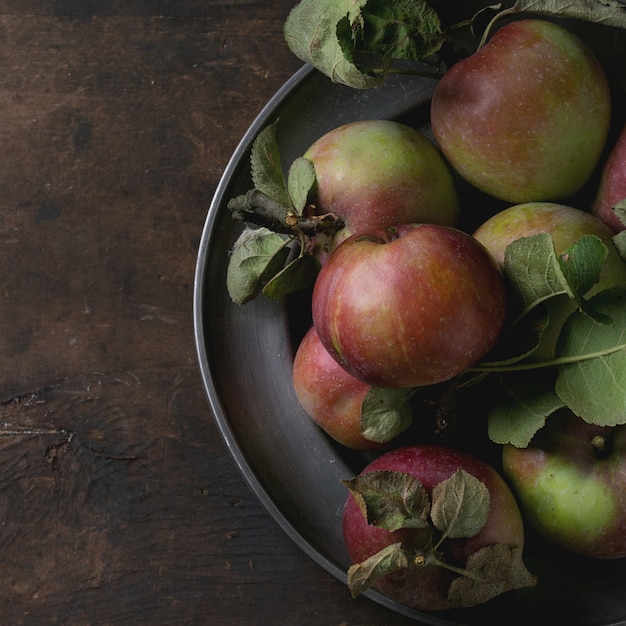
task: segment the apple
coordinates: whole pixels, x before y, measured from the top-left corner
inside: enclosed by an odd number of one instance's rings
[[[424,222],[455,226],[459,218],[460,202],[451,170],[432,141],[416,129],[394,121],[374,119],[351,122],[331,130],[316,140],[303,155],[314,164],[316,179],[316,190],[314,194],[315,214],[320,215],[331,213],[342,219],[345,225],[326,246],[331,250],[349,236],[373,227],[418,222]]]
[[[315,328],[311,327],[304,336],[299,345],[294,358],[292,374],[294,389],[301,404],[308,416],[330,436],[339,443],[349,448],[359,450],[372,450],[382,448],[381,444],[375,443],[365,438],[361,431],[361,406],[370,386],[352,376],[329,354],[320,341]]]
[[[431,120],[433,132],[439,147],[454,169],[472,185],[491,196],[513,203],[566,199],[579,191],[594,171],[606,141],[611,117],[611,96],[605,72],[596,57],[578,37],[559,25],[539,19],[523,19],[505,25],[478,51],[450,67],[436,86],[431,103]]]
[[[322,344],[351,375],[373,386],[395,388],[421,387],[449,380],[483,357],[493,346],[500,334],[506,311],[504,279],[495,261],[480,243],[469,235],[454,228],[431,224],[409,224],[371,230],[351,236],[337,247],[322,267],[314,286],[312,296],[312,319]]]
[[[533,202],[514,205],[497,213],[480,225],[474,233],[474,237],[486,247],[501,268],[504,266],[505,249],[511,243],[519,238],[547,232],[552,237],[557,255],[561,255],[582,236],[590,234],[598,236],[608,249],[608,255],[599,281],[587,295],[592,295],[604,289],[626,283],[626,265],[622,260],[612,240],[613,232],[603,221],[591,214],[567,205],[549,202]],[[565,319],[575,310],[575,305],[568,297],[554,299],[547,304],[550,323],[542,337],[540,346],[533,356],[533,360],[545,360],[553,358],[557,339]]]
[[[550,417],[545,427],[537,433],[527,448],[517,448],[507,443],[503,449],[503,471],[510,484],[528,523],[544,538],[563,549],[588,557],[608,559],[626,557],[626,426],[604,427],[589,424],[566,409]]]
[[[343,515],[343,533],[349,556],[357,565],[398,543],[410,554],[409,567],[394,568],[373,581],[372,586],[402,604],[419,610],[434,611],[452,608],[458,605],[468,606],[467,600],[454,600],[448,594],[451,584],[460,577],[458,572],[440,566],[432,560],[447,563],[456,568],[466,568],[469,557],[482,549],[496,545],[505,546],[505,553],[514,555],[511,563],[493,568],[501,576],[507,578],[508,567],[522,573],[509,577],[512,588],[534,585],[534,579],[523,566],[524,526],[517,502],[506,483],[493,467],[476,457],[448,446],[428,445],[411,445],[386,452],[373,461],[359,474],[358,478],[384,476],[390,491],[381,491],[393,501],[396,493],[406,484],[401,481],[394,487],[395,476],[380,473],[398,472],[417,479],[429,495],[433,496],[435,489],[459,470],[463,470],[483,484],[487,491],[488,507],[484,513],[484,524],[470,533],[459,533],[459,537],[449,537],[438,546],[433,546],[430,527],[402,527],[392,530],[380,523],[368,523],[360,502],[360,497],[355,498],[352,489],[346,500]],[[488,551],[481,556],[494,565],[499,557]],[[467,497],[477,508],[473,514],[480,510],[477,496],[473,493]],[[407,498],[407,509],[414,503]],[[455,512],[464,510],[453,506]],[[432,512],[435,506],[433,497]],[[380,481],[377,486],[382,489]]]
[[[615,205],[626,198],[626,126],[624,126],[619,134],[615,143],[612,147],[607,160],[603,165],[601,178],[596,196],[593,202],[591,211],[610,226],[615,233],[625,230],[625,226],[612,210]]]

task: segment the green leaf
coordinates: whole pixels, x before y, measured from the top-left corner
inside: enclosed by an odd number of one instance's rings
[[[612,211],[616,214],[622,224],[622,225],[626,226],[626,197],[618,202],[612,207]]]
[[[599,281],[604,264],[608,256],[608,249],[599,237],[592,235],[583,235],[559,258],[560,265],[576,304],[581,311],[599,323],[609,323],[608,319],[593,308],[583,296]]]
[[[382,443],[388,442],[392,440],[408,428],[412,422],[412,413],[409,400],[413,392],[409,389],[396,389],[372,387],[365,396],[361,411],[361,430],[364,437],[371,441]]]
[[[517,0],[511,10],[517,12],[524,12],[584,20],[614,27],[626,28],[626,7],[621,3],[615,0]]]
[[[297,214],[301,216],[308,200],[309,195],[316,182],[316,177],[314,165],[311,161],[303,157],[297,157],[290,167],[288,175],[288,190],[291,203]]]
[[[565,294],[590,316],[596,317],[595,310],[586,303],[583,296],[599,279],[608,251],[603,242],[596,235],[582,235],[561,257],[557,256],[551,236],[546,232],[514,240],[505,250],[504,273],[522,303],[523,315],[533,308],[555,296]]]
[[[520,378],[516,376],[506,378],[501,376],[501,382],[504,393],[490,412],[488,418],[488,436],[494,443],[501,444],[509,443],[519,448],[526,448],[533,437],[545,424],[547,417],[565,405],[554,390],[554,385],[552,377],[546,377],[545,373],[539,372],[533,376]]]
[[[626,28],[626,6],[617,0],[517,0],[510,8],[506,8],[495,15],[484,31],[479,47],[485,43],[493,29],[495,23],[504,17],[522,13],[529,13],[540,16],[573,19],[591,22],[610,27]]]
[[[320,268],[320,263],[317,258],[309,254],[302,254],[294,259],[271,277],[268,281],[263,289],[263,294],[267,297],[277,301],[289,295],[313,286]]]
[[[338,24],[346,18],[350,30],[358,25],[361,10],[369,0],[302,0],[291,9],[284,26],[284,37],[292,53],[305,62],[314,66],[334,82],[342,83],[351,87],[363,89],[381,85],[384,81],[384,76],[371,76],[361,71],[345,54],[337,35]]]
[[[432,492],[432,499],[431,518],[436,528],[441,531],[444,538],[462,538],[475,536],[483,527],[487,520],[490,506],[490,495],[486,485],[463,469],[458,469],[452,476],[436,485]]]
[[[228,292],[232,300],[238,304],[243,304],[251,300],[259,294],[265,281],[279,271],[286,261],[289,251],[285,244],[289,242],[278,234],[264,228],[254,229],[246,227],[234,245],[229,260],[226,279]]]
[[[583,235],[561,255],[559,262],[564,275],[573,293],[583,297],[599,280],[605,262],[608,255],[608,248],[597,235]]]
[[[392,2],[385,0],[370,0],[363,8],[353,36],[357,50],[392,59],[415,60],[423,60],[437,52],[441,47],[443,41],[440,21],[438,15],[426,2],[417,0],[396,0]]]
[[[510,590],[534,587],[537,583],[536,577],[529,572],[522,559],[522,548],[501,544],[495,544],[481,549],[469,557],[466,564],[467,575],[457,577],[452,581],[448,594],[449,605],[456,607],[469,607],[482,604],[497,596]]]
[[[253,142],[250,159],[251,167],[251,176],[255,189],[268,196],[278,203],[286,208],[290,208],[291,204],[281,164],[280,152],[276,137],[276,123],[269,125],[262,129]]]
[[[618,251],[621,258],[626,262],[626,229],[617,233],[613,238],[613,242]]]
[[[626,288],[617,288],[603,291],[589,300],[594,309],[613,320],[611,324],[601,324],[579,312],[573,313],[565,323],[557,345],[557,358],[564,362],[559,366],[555,390],[562,401],[575,413],[588,422],[603,426],[613,426],[626,423]]]
[[[353,598],[370,588],[373,583],[379,578],[394,571],[408,567],[409,563],[408,556],[402,548],[402,543],[395,543],[387,546],[377,553],[360,563],[352,565],[348,570],[347,583]]]
[[[541,233],[535,235],[519,238],[508,245],[505,250],[504,273],[519,297],[525,312],[557,294],[566,293],[571,297],[575,296],[570,290],[555,251],[554,244],[550,235],[546,233]]]
[[[230,199],[227,205],[234,219],[254,224],[265,227],[275,232],[284,232],[287,218],[289,214],[290,207],[284,205],[278,202],[273,198],[255,188],[245,193]]]
[[[406,473],[393,471],[370,471],[352,479],[342,482],[350,491],[359,505],[369,524],[392,531],[402,528],[428,528],[428,515],[430,508],[430,500],[428,494],[420,481],[411,475]]]
[[[290,12],[284,26],[285,39],[292,52],[302,60],[313,65],[332,80],[357,89],[362,89],[380,86],[386,78],[385,71],[375,71],[359,63],[357,59],[367,59],[381,70],[387,69],[387,59],[417,61],[426,59],[440,49],[443,39],[438,15],[425,0],[398,0],[391,2],[384,0],[301,0]]]

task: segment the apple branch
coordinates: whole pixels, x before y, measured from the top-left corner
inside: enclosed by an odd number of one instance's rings
[[[253,189],[244,194],[230,200],[227,206],[235,219],[259,226],[263,226],[276,233],[298,237],[301,233],[310,237],[323,232],[331,234],[340,230],[344,227],[344,222],[333,214],[329,213],[319,216],[306,217],[297,215],[293,210],[287,208],[266,194],[257,189]]]

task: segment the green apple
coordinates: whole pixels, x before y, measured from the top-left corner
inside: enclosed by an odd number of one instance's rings
[[[626,426],[602,427],[589,424],[566,409],[550,417],[546,426],[536,435],[527,448],[517,448],[509,444],[503,447],[503,471],[511,486],[526,520],[544,538],[563,549],[594,558],[618,558],[626,556]]]

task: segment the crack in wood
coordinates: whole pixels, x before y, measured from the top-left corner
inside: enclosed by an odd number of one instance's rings
[[[118,461],[126,463],[135,461],[139,459],[139,456],[134,456],[114,455],[98,451],[95,450],[87,446],[84,447],[97,457],[105,460]]]
[[[35,428],[18,424],[14,424],[6,422],[0,422],[0,437],[18,436],[31,435],[29,436],[52,435],[67,435],[67,442],[71,441],[73,434],[72,432],[62,428]]]
[[[58,385],[46,385],[41,388],[34,391],[21,393],[4,400],[0,401],[0,407],[5,407],[13,404],[17,404],[26,403],[24,404],[44,403],[46,400],[38,400],[40,395],[58,388]]]

